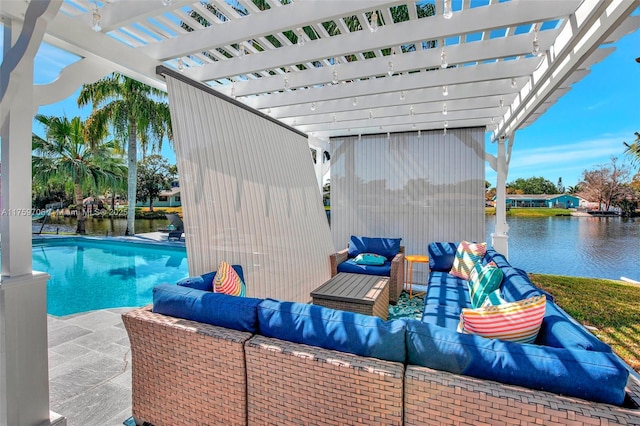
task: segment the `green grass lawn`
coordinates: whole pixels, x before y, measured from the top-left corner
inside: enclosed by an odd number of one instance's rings
[[[613,348],[614,352],[627,362],[635,370],[640,372],[640,286],[625,283],[621,281],[549,275],[529,274],[533,283],[553,295],[556,303],[571,316],[584,325],[597,328],[591,331],[599,338]]]
[[[558,208],[512,208],[507,211],[507,216],[530,217],[545,217],[566,216],[570,216],[572,212],[571,210]],[[495,215],[496,209],[495,207],[485,207],[485,214],[490,215]]]

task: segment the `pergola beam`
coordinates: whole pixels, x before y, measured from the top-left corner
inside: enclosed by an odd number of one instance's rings
[[[500,94],[504,96],[505,105],[510,104],[519,89],[511,87],[510,79],[473,82],[448,86],[449,96],[443,96],[441,86],[411,90],[405,94],[404,100],[396,93],[373,94],[356,97],[357,106],[353,106],[353,98],[333,99],[316,103],[314,111],[310,109],[311,102],[306,101],[302,103],[270,108],[273,117],[283,118],[287,117],[336,113],[358,110],[362,109],[367,110],[401,105],[405,106],[422,103],[426,100],[439,101],[448,101],[467,99],[474,99],[486,96],[491,96],[496,99]],[[520,83],[524,84],[524,78],[519,78]]]
[[[105,75],[114,71],[118,71],[142,82],[158,88],[165,89],[164,80],[155,74],[155,67],[161,63],[140,53],[138,49],[125,47],[122,43],[104,34],[92,30],[89,23],[78,25],[78,19],[59,13],[49,22],[44,38],[45,42],[79,56],[95,59],[99,59],[105,68]],[[11,1],[2,4],[2,13],[12,16],[22,16],[26,5],[22,2]]]
[[[440,50],[436,49],[429,49],[425,51],[416,51],[352,62],[334,67],[322,67],[302,72],[290,73],[288,77],[290,88],[309,87],[332,82],[334,69],[342,81],[373,77],[377,75],[385,75],[388,70],[388,62],[392,61],[395,74],[419,70],[439,68],[441,63]],[[462,64],[522,55],[530,52],[532,40],[528,33],[515,36],[509,40],[502,38],[493,39],[457,45],[447,48],[447,55],[450,64]],[[236,96],[245,96],[270,92],[275,92],[283,89],[283,78],[279,76],[272,76],[250,81],[237,81],[234,86]],[[557,31],[547,31],[539,35],[541,46],[548,49],[557,35]],[[230,88],[226,88],[220,91],[230,96]]]
[[[374,117],[410,117],[413,111],[413,121],[421,122],[429,114],[437,114],[440,121],[448,119],[442,115],[442,105],[446,102],[448,109],[448,116],[457,111],[477,110],[481,112],[483,117],[501,117],[508,100],[505,100],[505,107],[500,108],[499,103],[499,96],[488,96],[480,98],[460,100],[443,99],[439,98],[431,102],[417,104],[407,103],[403,105],[382,107],[367,109],[358,109],[336,113],[332,113],[308,115],[292,115],[289,117],[273,114],[273,110],[271,115],[279,119],[284,119],[292,117],[296,117],[298,125],[331,124],[334,114],[340,122],[354,120],[365,120],[369,119],[369,110]]]
[[[161,43],[153,44],[141,49],[147,55],[161,61],[173,58],[242,42],[259,37],[275,34],[323,21],[336,20],[344,16],[371,10],[375,8],[388,7],[404,3],[400,1],[383,1],[379,0],[369,1],[360,0],[340,1],[320,1],[301,0],[285,6],[255,13],[237,20],[234,24],[221,29],[220,25],[213,25],[201,31],[195,31],[178,38],[169,39]],[[221,78],[217,76],[208,79]]]
[[[591,0],[583,2],[576,12],[575,18],[567,22],[551,49],[545,56],[543,61],[533,75],[530,83],[524,87],[514,102],[511,109],[499,126],[495,134],[496,138],[502,135],[508,135],[517,129],[559,88],[594,52],[637,7],[637,2],[630,0],[617,0],[609,2],[603,2],[596,0]]]
[[[246,103],[258,109],[296,104],[315,102],[337,99],[347,99],[374,94],[395,93],[431,87],[440,87],[444,85],[453,85],[516,78],[530,74],[538,64],[537,58],[528,58],[522,60],[505,63],[490,63],[469,67],[460,67],[453,69],[439,69],[424,73],[419,73],[344,83],[324,87],[320,90],[310,89],[268,94],[270,96],[259,96],[246,99]]]
[[[515,1],[500,3],[487,7],[480,7],[471,9],[457,17],[455,22],[440,16],[428,17],[429,25],[425,25],[425,20],[406,21],[392,25],[381,26],[375,33],[364,34],[360,31],[313,41],[305,44],[302,48],[298,46],[282,47],[237,59],[227,60],[185,71],[185,75],[200,81],[206,81],[280,67],[284,65],[292,65],[314,61],[329,57],[339,57],[365,51],[381,49],[396,45],[402,45],[478,32],[504,27],[510,25],[517,25],[559,18],[571,12],[575,8],[576,0],[567,0],[554,3],[554,7],[541,8],[536,2],[524,1]],[[219,42],[208,48],[219,47],[226,45]],[[182,56],[187,52],[183,52],[175,56]],[[351,2],[338,2],[348,4]]]

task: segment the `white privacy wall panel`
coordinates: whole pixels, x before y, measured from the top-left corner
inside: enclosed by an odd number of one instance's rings
[[[417,132],[331,138],[331,227],[333,243],[338,248],[345,247],[351,235],[401,237],[408,254],[427,254],[427,244],[432,241],[485,241],[484,195],[485,187],[484,128],[450,129],[445,136],[442,130],[423,132],[419,138]]]
[[[180,182],[190,276],[216,270],[221,260],[243,265],[248,296],[265,297],[304,302],[310,301],[310,292],[330,277],[329,256],[334,249],[306,138],[263,117],[170,76],[166,76]]]

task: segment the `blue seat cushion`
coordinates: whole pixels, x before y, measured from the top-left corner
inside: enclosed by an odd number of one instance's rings
[[[429,258],[429,267],[431,271],[442,271],[446,272],[450,271],[454,261],[458,243],[456,242],[430,242],[427,247]]]
[[[545,315],[537,338],[536,343],[542,345],[560,348],[589,350],[588,351],[608,352],[612,351],[611,347],[597,338],[567,314],[553,302],[547,300]]]
[[[177,285],[201,290],[206,291],[213,291],[213,281],[215,277],[217,271],[211,271],[213,272],[206,273],[199,276],[189,277],[183,279],[177,282]],[[238,274],[243,283],[244,279],[243,270],[241,265],[232,265],[232,267]]]
[[[279,301],[270,299],[266,299],[258,305],[258,318],[260,335],[349,353],[357,355],[404,363],[406,359],[405,338],[405,320],[385,321],[377,317],[331,309],[315,305]]]
[[[467,281],[461,279],[453,276],[446,272],[435,271],[430,273],[425,299],[425,305],[436,305],[460,307],[471,307],[470,297],[468,288]]]
[[[162,284],[153,288],[153,312],[237,330],[256,333],[258,328],[257,306],[263,299],[233,296],[169,284]]]
[[[363,274],[369,275],[384,276],[390,276],[391,266],[391,262],[387,261],[382,265],[369,265],[359,264],[354,261],[354,259],[347,259],[347,260],[339,264],[338,263],[337,272],[341,272]]]
[[[422,317],[420,322],[431,324],[437,326],[446,328],[453,331],[457,330],[458,325],[460,321],[460,315],[462,308],[458,306],[450,305],[452,306],[429,305],[425,305]]]
[[[625,389],[629,372],[614,354],[610,353],[555,348],[490,339],[474,335],[458,333],[455,331],[410,319],[407,322],[407,351],[408,363],[458,374],[581,398],[593,401],[621,405],[625,397]]]
[[[375,253],[386,257],[390,261],[399,253],[401,241],[401,238],[362,237],[356,236],[351,236],[348,247],[348,257],[353,258],[362,253]]]

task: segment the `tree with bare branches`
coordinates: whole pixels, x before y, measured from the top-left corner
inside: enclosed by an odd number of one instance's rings
[[[583,173],[583,180],[579,183],[580,191],[578,195],[592,202],[597,202],[600,210],[608,211],[612,205],[617,205],[629,196],[629,187],[630,169],[624,164],[618,164],[617,157],[611,156],[611,164],[598,166],[593,170],[585,170]]]

